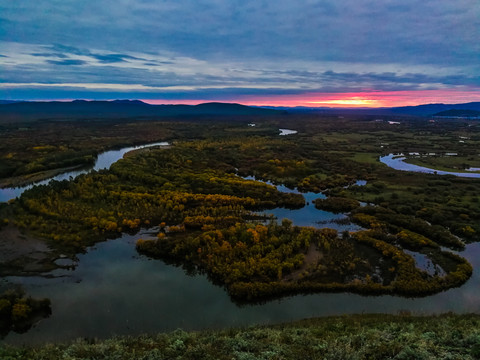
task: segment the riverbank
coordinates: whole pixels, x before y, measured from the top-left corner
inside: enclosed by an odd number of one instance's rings
[[[440,171],[463,173],[467,174],[480,172],[480,169],[473,167],[473,170],[469,170],[468,171],[469,167],[464,167],[460,160],[453,156],[443,157],[410,157],[404,160],[404,162],[420,166],[429,167],[433,167],[435,170]],[[469,161],[465,161],[466,165]]]
[[[90,164],[82,164],[80,165],[54,169],[38,172],[36,173],[23,175],[19,176],[0,179],[0,189],[5,188],[12,187],[10,188],[22,187],[54,177],[60,174],[76,170],[88,165]]]
[[[95,161],[91,163],[87,163],[72,167],[64,168],[59,168],[22,176],[11,178],[0,179],[0,202],[6,202],[20,196],[26,190],[36,185],[48,184],[51,180],[63,181],[61,180],[69,180],[82,174],[86,174],[92,170],[97,170],[109,169],[112,164],[123,157],[126,153],[137,150],[150,147],[160,146],[164,147],[169,146],[169,142],[155,142],[141,145],[131,146],[115,150],[108,150],[97,155]]]
[[[452,175],[457,177],[470,178],[480,178],[480,173],[472,172],[462,172],[444,171],[439,168],[435,168],[435,169],[417,165],[403,154],[397,154],[391,153],[385,156],[381,156],[379,159],[380,162],[396,170],[405,171],[415,172],[438,175]]]
[[[477,359],[480,354],[480,315],[472,314],[459,315],[447,314],[436,316],[410,316],[406,313],[399,315],[356,315],[315,318],[289,323],[267,326],[256,326],[215,331],[185,332],[181,330],[153,335],[144,335],[136,337],[118,337],[105,340],[81,339],[68,343],[56,344],[47,344],[36,347],[14,347],[7,345],[0,345],[0,357],[6,359],[57,359],[61,358],[82,359],[100,358],[105,359],[171,359],[306,359],[310,358],[333,359],[383,359],[387,358],[406,359],[454,358],[463,359]]]

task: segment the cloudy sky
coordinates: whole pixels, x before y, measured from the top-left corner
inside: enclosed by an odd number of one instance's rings
[[[437,102],[456,103],[480,100],[480,0],[470,0],[188,0],[44,0],[26,1],[0,0],[0,99],[52,100],[57,99],[143,99],[155,103],[197,103],[207,101],[224,101],[263,105],[346,106],[388,106]]]

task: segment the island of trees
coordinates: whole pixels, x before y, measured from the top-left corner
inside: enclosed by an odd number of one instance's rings
[[[387,294],[407,296],[423,296],[461,285],[471,276],[472,267],[466,260],[449,250],[463,250],[465,243],[480,240],[479,180],[395,171],[378,162],[378,157],[387,152],[455,152],[464,157],[477,159],[480,137],[478,123],[429,122],[422,119],[403,120],[398,127],[369,118],[344,119],[292,115],[264,117],[193,121],[107,122],[112,132],[108,142],[100,134],[103,124],[82,124],[78,133],[78,151],[95,155],[101,143],[105,146],[125,144],[127,130],[134,142],[168,140],[173,144],[168,148],[137,150],[116,163],[109,169],[82,175],[72,180],[34,187],[1,209],[2,222],[45,240],[51,248],[73,256],[96,242],[117,237],[123,232],[136,233],[142,227],[152,228],[157,234],[156,238],[138,239],[136,246],[139,252],[184,267],[189,271],[205,273],[216,283],[224,287],[235,301],[261,301],[282,295],[323,291],[347,291],[365,294]],[[263,214],[276,207],[297,208],[306,205],[302,194],[282,192],[265,181],[305,191],[324,192],[329,197],[315,201],[316,208],[347,214],[351,222],[362,226],[362,231],[337,233],[334,229],[295,226],[289,219],[277,221]],[[47,133],[50,125],[37,124],[39,131],[28,157],[14,145],[22,139],[22,130],[10,130],[10,149],[3,149],[3,158],[26,163],[23,170],[15,174],[4,169],[5,177],[41,169],[29,164],[41,163],[62,153],[61,137],[39,137]],[[418,267],[412,253],[426,257],[436,266],[434,273]],[[297,129],[297,135],[278,137],[278,127]],[[357,180],[367,180],[366,186],[355,185]],[[68,129],[69,123],[58,124],[60,130]],[[469,137],[469,142],[458,142],[459,137]],[[97,142],[93,133],[105,140]],[[258,126],[248,127],[254,121]]]

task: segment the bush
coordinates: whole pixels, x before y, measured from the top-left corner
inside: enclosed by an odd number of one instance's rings
[[[340,197],[330,197],[326,199],[315,199],[315,207],[318,209],[329,211],[336,213],[349,212],[359,207],[360,203],[356,200],[348,198]]]

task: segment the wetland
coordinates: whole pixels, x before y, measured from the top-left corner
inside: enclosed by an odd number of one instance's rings
[[[478,286],[477,265],[480,210],[478,200],[479,180],[394,170],[377,160],[386,153],[432,151],[454,152],[462,156],[475,156],[478,143],[479,124],[429,123],[423,119],[404,120],[394,128],[367,118],[335,118],[291,115],[287,116],[198,123],[155,121],[145,123],[109,123],[111,128],[129,128],[132,138],[162,146],[136,150],[122,159],[88,173],[67,176],[36,185],[7,198],[0,211],[2,246],[30,239],[30,250],[2,261],[2,287],[22,286],[31,297],[50,298],[53,313],[24,335],[10,332],[4,340],[19,344],[72,339],[81,336],[107,337],[113,334],[134,334],[183,328],[198,329],[288,321],[306,317],[364,312],[394,313],[405,310],[420,314],[479,311],[474,289]],[[90,140],[100,125],[86,124],[78,133]],[[58,138],[47,140],[52,157],[61,150]],[[116,147],[126,139],[112,136],[109,141]],[[11,151],[2,156],[14,162],[17,155]],[[10,131],[8,137],[14,149],[15,131]],[[32,154],[21,161],[40,162]],[[458,143],[458,136],[467,136],[471,141]],[[82,149],[94,149],[87,139]],[[41,268],[28,268],[36,260]],[[150,130],[147,137],[142,124]],[[46,131],[40,124],[39,135]],[[19,130],[18,142],[24,134]]]

